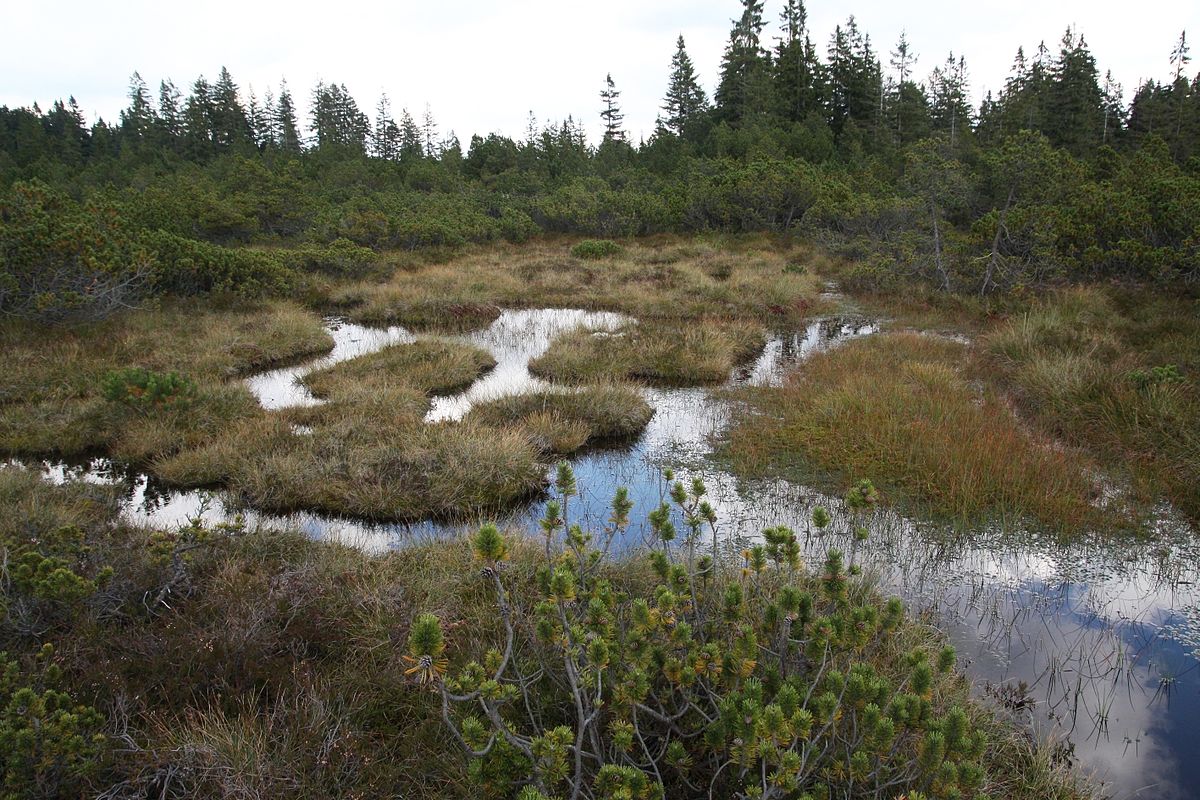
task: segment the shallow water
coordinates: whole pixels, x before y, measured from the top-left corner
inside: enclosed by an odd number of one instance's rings
[[[884,591],[900,595],[913,609],[930,612],[954,642],[980,693],[992,696],[1096,775],[1114,798],[1150,797],[1171,799],[1195,797],[1200,781],[1200,736],[1194,731],[1200,709],[1200,550],[1195,535],[1166,508],[1160,508],[1142,540],[1081,539],[1066,543],[1020,531],[987,528],[959,538],[885,510],[871,515],[869,541],[854,546],[846,521],[837,522],[821,536],[805,536],[806,557],[813,564],[832,545],[843,549],[876,578]],[[572,460],[581,492],[569,502],[570,520],[602,526],[614,488],[626,485],[636,506],[629,531],[614,547],[627,550],[644,541],[649,529],[645,515],[666,496],[661,468],[672,466],[683,480],[702,476],[718,514],[721,547],[738,548],[770,525],[785,524],[804,532],[813,506],[840,507],[839,500],[785,481],[739,482],[711,458],[714,436],[724,430],[736,409],[708,389],[644,389],[655,413],[644,433],[629,447],[591,451]],[[428,420],[459,419],[478,400],[546,385],[528,373],[528,361],[543,352],[555,334],[582,325],[604,332],[627,321],[619,315],[560,310],[507,311],[486,330],[458,337],[490,350],[498,367],[462,394],[436,400]],[[143,475],[127,475],[100,459],[81,466],[44,465],[51,478],[130,482],[124,513],[133,521],[155,526],[177,526],[195,515],[213,523],[239,514],[218,494],[164,490]],[[812,323],[804,331],[773,335],[756,361],[733,371],[728,384],[776,385],[813,352],[878,330],[873,321],[836,317]],[[265,373],[246,382],[267,408],[316,402],[294,379],[303,372],[416,337],[401,327],[379,331],[331,321],[336,347],[328,356],[308,364]],[[377,525],[305,514],[275,517],[244,511],[247,524],[295,525],[314,537],[336,539],[376,552],[420,540],[458,535],[472,524]],[[535,530],[544,500],[510,512],[501,522],[515,529]]]

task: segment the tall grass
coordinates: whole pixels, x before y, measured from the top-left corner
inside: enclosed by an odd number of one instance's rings
[[[983,341],[983,367],[1013,391],[1022,409],[1047,431],[1126,469],[1147,498],[1163,493],[1193,518],[1200,518],[1200,490],[1196,482],[1200,472],[1200,317],[1193,301],[1134,292],[1116,295],[1098,288],[1079,288],[1056,293],[987,335]],[[1180,375],[1178,380],[1138,380],[1138,373],[1173,364]]]

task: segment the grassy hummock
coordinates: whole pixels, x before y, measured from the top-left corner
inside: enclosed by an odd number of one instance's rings
[[[516,424],[526,431],[548,452],[567,454],[591,443],[624,441],[636,437],[647,425],[654,411],[634,387],[606,384],[566,390],[548,390],[501,397],[477,404],[470,412],[468,419],[492,425]]]
[[[766,340],[762,327],[754,322],[703,319],[699,320],[662,320],[626,325],[613,332],[595,332],[580,328],[557,337],[545,353],[530,363],[531,372],[547,379],[575,384],[609,380],[634,380],[661,385],[699,385],[725,382],[736,364],[745,362],[761,350]]]
[[[305,374],[300,381],[318,398],[344,397],[347,393],[399,383],[428,395],[448,395],[464,390],[496,364],[495,359],[486,351],[465,343],[438,339],[422,339],[415,342],[391,345],[377,351]]]

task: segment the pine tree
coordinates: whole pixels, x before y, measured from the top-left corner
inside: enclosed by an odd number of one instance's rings
[[[623,116],[619,104],[620,91],[615,88],[615,84],[610,73],[606,75],[606,88],[599,93],[603,106],[600,115],[604,125],[604,141],[618,140],[623,141],[625,137],[625,133],[622,128]]]
[[[672,58],[670,79],[662,107],[666,115],[662,120],[662,125],[677,135],[682,136],[690,123],[699,117],[707,108],[707,98],[704,91],[699,84],[693,64],[686,50],[684,39],[681,34],[677,40],[676,51]]]

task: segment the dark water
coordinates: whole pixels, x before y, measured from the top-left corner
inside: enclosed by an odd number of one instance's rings
[[[814,564],[834,545],[850,553],[885,591],[901,596],[914,610],[930,612],[956,645],[977,689],[1059,746],[1062,755],[1083,765],[1114,798],[1200,798],[1200,548],[1194,533],[1165,506],[1155,510],[1144,537],[1114,543],[1097,536],[1065,543],[1027,531],[989,528],[958,537],[888,511],[873,513],[869,541],[855,545],[844,520],[805,540],[806,556]],[[590,452],[572,460],[581,492],[568,506],[572,521],[603,525],[614,488],[626,485],[635,504],[632,526],[617,548],[629,549],[643,541],[649,529],[645,516],[667,493],[660,470],[671,466],[684,481],[702,476],[719,517],[720,547],[739,548],[766,527],[783,523],[805,533],[813,506],[839,509],[841,503],[810,488],[781,481],[740,482],[711,459],[713,438],[724,429],[735,409],[707,389],[644,389],[656,413],[641,438],[626,448]],[[543,352],[555,334],[582,325],[605,332],[627,320],[618,315],[559,310],[506,311],[490,328],[462,338],[489,349],[499,367],[461,395],[436,400],[429,419],[458,419],[479,399],[545,385],[528,374],[527,361]],[[126,517],[152,526],[173,526],[198,516],[212,523],[239,514],[218,494],[164,491],[142,475],[121,475],[104,460],[81,466],[44,465],[53,479],[129,480]],[[773,385],[811,353],[877,330],[869,321],[841,318],[814,322],[803,331],[773,336],[756,362],[734,371],[728,384]],[[248,524],[293,525],[316,537],[334,539],[376,551],[459,534],[472,524],[373,525],[306,514],[275,518],[244,510]],[[315,402],[293,379],[304,371],[415,337],[400,327],[381,332],[341,323],[334,331],[336,350],[316,363],[259,375],[247,382],[268,408]],[[539,501],[500,520],[515,529],[535,529],[544,504]]]

